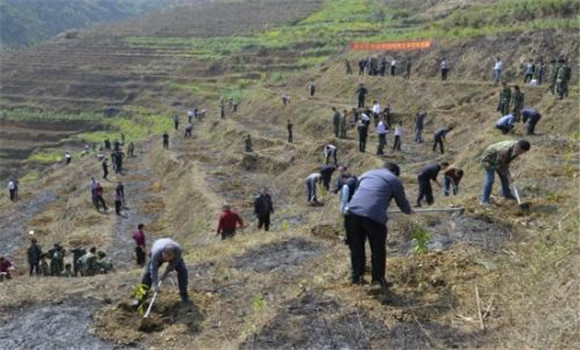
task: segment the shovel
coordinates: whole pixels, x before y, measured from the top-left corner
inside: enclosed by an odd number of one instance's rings
[[[145,314],[144,317],[146,319],[148,318],[150,313],[152,309],[152,307],[155,301],[158,294],[158,292],[156,291],[153,296],[153,297]],[[158,284],[158,287],[162,286],[161,285],[161,280]]]
[[[443,213],[450,213],[459,212],[461,215],[466,210],[462,207],[457,207],[455,208],[447,208],[421,209],[417,209],[413,210],[414,213],[419,214]],[[390,210],[386,212],[389,214],[399,214],[404,212],[398,210],[394,210],[392,211]]]
[[[528,202],[521,202],[519,194],[515,184],[512,184],[512,188],[513,188],[516,199],[518,204],[521,209],[525,210],[529,209],[530,205],[530,203]]]

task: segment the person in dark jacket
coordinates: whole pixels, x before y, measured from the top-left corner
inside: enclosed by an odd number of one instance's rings
[[[365,106],[365,101],[366,95],[368,92],[368,90],[363,86],[365,85],[361,83],[359,87],[356,91],[355,93],[358,95],[358,108],[364,108]]]
[[[288,142],[291,143],[293,142],[293,129],[294,125],[290,119],[289,118],[287,126],[288,134]]]
[[[443,162],[439,164],[434,164],[427,167],[419,174],[418,179],[418,183],[419,187],[416,207],[421,207],[421,203],[423,199],[426,199],[427,204],[430,205],[434,203],[433,193],[431,185],[431,181],[435,182],[439,188],[441,186],[437,180],[437,176],[441,170],[445,170],[450,164],[446,162]]]
[[[524,108],[521,112],[522,120],[523,124],[527,122],[527,135],[535,135],[535,127],[541,117],[541,114],[535,109],[530,107],[526,107],[528,108]]]
[[[330,184],[332,176],[336,169],[335,165],[329,164],[331,165],[326,165],[321,168],[320,173],[322,177],[323,186],[328,192],[330,189]]]
[[[42,253],[41,247],[40,249],[35,238],[31,238],[31,244],[27,251],[27,256],[29,267],[29,275],[32,276],[34,272],[38,275],[40,274],[39,269],[39,265]]]
[[[368,125],[367,125],[362,121],[360,121],[357,127],[357,129],[359,136],[359,151],[363,153],[365,152],[366,148],[366,144],[368,136]]]
[[[169,136],[167,132],[164,132],[162,136],[163,142],[163,147],[164,149],[168,149],[169,147]]]
[[[254,202],[254,211],[258,219],[258,229],[261,229],[263,225],[265,231],[269,231],[270,223],[270,216],[274,211],[272,201],[267,189],[263,187],[259,196],[257,196]]]
[[[399,208],[406,214],[411,214],[412,210],[407,200],[402,182],[399,178],[399,168],[396,164],[388,162],[384,168],[369,171],[361,176],[355,193],[349,202],[345,217],[345,225],[347,233],[347,240],[350,249],[352,269],[351,282],[358,285],[363,283],[363,277],[365,262],[364,244],[367,237],[371,246],[372,279],[373,289],[389,288],[390,283],[385,279],[387,224],[388,219],[387,212],[390,202],[394,198]]]
[[[444,141],[446,144],[446,137],[447,133],[453,130],[453,126],[450,125],[448,126],[438,130],[434,135],[434,141],[433,150],[435,153],[437,146],[438,145],[439,145],[441,154],[445,153],[444,152]]]
[[[109,168],[107,159],[106,158],[102,161],[103,177],[105,180],[109,180],[107,179],[109,172]]]

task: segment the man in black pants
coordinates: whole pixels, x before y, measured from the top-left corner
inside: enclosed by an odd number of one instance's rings
[[[289,118],[287,126],[288,134],[288,141],[289,143],[293,143],[293,127],[294,125],[290,119]]]
[[[418,183],[419,187],[416,207],[421,207],[421,200],[426,199],[427,204],[430,205],[434,203],[433,193],[431,185],[431,181],[435,182],[439,188],[441,186],[437,179],[438,174],[441,170],[445,170],[450,164],[446,162],[443,162],[439,164],[434,164],[427,167],[419,174],[418,179]]]
[[[365,241],[368,236],[371,249],[372,275],[372,290],[376,291],[391,286],[385,277],[386,262],[387,212],[390,202],[394,198],[399,208],[406,214],[413,214],[405,194],[403,185],[399,177],[399,168],[396,164],[388,162],[384,168],[369,171],[360,177],[358,188],[349,202],[345,217],[345,225],[347,233],[347,239],[351,253],[352,274],[351,282],[358,285],[363,284],[363,277],[365,262]]]
[[[523,124],[527,122],[527,135],[535,135],[535,127],[541,117],[541,114],[535,109],[530,107],[526,107],[528,108],[524,108],[521,112],[522,120]]]
[[[36,273],[36,275],[40,275],[39,270],[39,265],[42,255],[42,251],[40,247],[39,247],[35,238],[31,238],[31,244],[27,251],[27,255],[29,267],[29,275],[33,277],[33,273]]]
[[[264,226],[265,231],[269,231],[270,223],[270,216],[274,211],[272,201],[267,189],[266,188],[262,188],[260,195],[255,198],[254,205],[254,211],[259,221],[258,225],[258,229],[260,229]]]
[[[164,149],[168,149],[169,147],[169,136],[167,132],[164,132],[163,136],[162,134],[163,142],[163,147]]]
[[[362,121],[360,121],[358,127],[357,125],[357,129],[359,136],[359,151],[364,153],[366,148],[366,144],[368,135],[368,125],[366,124]]]
[[[435,153],[437,146],[438,145],[439,145],[441,154],[445,153],[444,152],[444,142],[446,142],[446,134],[454,128],[450,125],[448,126],[438,130],[434,135],[434,141],[433,150]]]
[[[106,158],[102,161],[103,177],[105,180],[109,180],[107,178],[109,173],[108,166],[108,162]]]
[[[332,176],[336,169],[336,166],[331,164],[332,165],[326,165],[321,168],[320,173],[322,177],[323,186],[328,192],[330,189],[330,184]]]
[[[356,91],[355,93],[358,95],[358,108],[364,108],[365,106],[365,98],[368,91],[364,86],[365,85],[361,83],[359,87]]]

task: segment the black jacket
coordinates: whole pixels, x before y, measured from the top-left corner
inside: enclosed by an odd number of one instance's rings
[[[28,249],[27,251],[28,263],[33,264],[38,264],[40,260],[42,253],[42,251],[40,247],[36,244],[32,244]]]
[[[255,199],[254,204],[254,211],[257,216],[264,216],[269,215],[269,214],[274,212],[273,206],[271,198],[269,194],[263,195],[261,194]]]

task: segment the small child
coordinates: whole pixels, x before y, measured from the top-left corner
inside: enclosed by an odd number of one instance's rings
[[[394,137],[393,151],[401,151],[401,139],[403,135],[403,131],[402,124],[399,122],[395,128]]]

